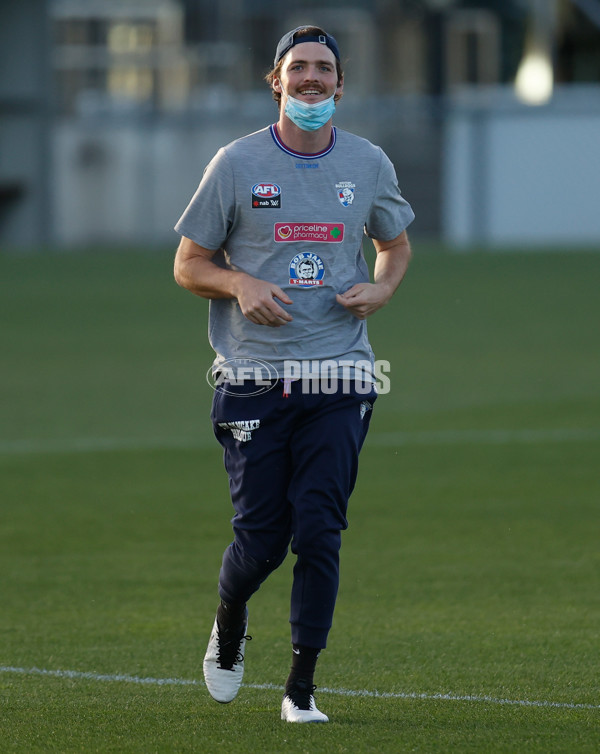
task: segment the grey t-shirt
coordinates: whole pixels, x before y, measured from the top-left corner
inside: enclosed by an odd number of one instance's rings
[[[174,230],[209,250],[218,250],[212,260],[220,266],[241,271],[280,286],[293,301],[292,306],[277,302],[293,316],[293,321],[278,328],[256,325],[244,317],[235,299],[210,300],[209,321],[209,340],[216,353],[215,370],[224,362],[239,359],[257,359],[269,363],[283,377],[285,360],[303,361],[372,362],[373,356],[368,340],[366,322],[353,316],[335,300],[335,295],[370,279],[362,250],[363,234],[379,240],[393,240],[415,219],[412,209],[401,195],[393,166],[383,151],[366,140],[335,128],[328,148],[315,155],[294,152],[282,143],[275,125],[235,141],[219,150],[204,172],[201,183]]]

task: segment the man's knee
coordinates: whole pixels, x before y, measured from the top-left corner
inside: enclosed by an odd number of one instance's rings
[[[302,558],[312,559],[310,560],[326,559],[332,557],[337,558],[341,545],[341,530],[327,530],[319,532],[307,528],[303,528],[295,533],[292,543],[292,552]]]
[[[263,580],[267,575],[282,564],[287,554],[288,548],[288,539],[271,541],[263,536],[252,536],[248,531],[242,536],[236,531],[236,539],[229,546],[225,552],[223,560],[223,567],[235,578],[244,581],[253,581],[257,579]]]

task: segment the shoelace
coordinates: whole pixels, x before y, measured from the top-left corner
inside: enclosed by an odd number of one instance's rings
[[[232,638],[226,638],[230,631],[222,630],[219,626],[218,633],[218,650],[217,655],[219,668],[227,670],[233,670],[233,665],[243,661],[244,657],[240,650],[242,640],[252,640],[252,637],[243,633],[237,636],[234,635]]]
[[[311,710],[311,699],[317,687],[314,685],[299,683],[294,685],[287,694],[295,706],[300,710]]]

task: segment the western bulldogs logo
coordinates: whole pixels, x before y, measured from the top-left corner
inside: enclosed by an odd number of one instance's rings
[[[252,208],[281,208],[281,189],[277,184],[265,182],[255,184],[252,188]]]
[[[289,269],[290,275],[290,284],[307,288],[323,285],[324,265],[319,256],[313,253],[307,252],[301,252],[291,260]]]
[[[338,198],[342,206],[346,207],[350,206],[353,202],[354,198],[354,194],[356,186],[352,182],[348,181],[341,181],[343,182],[336,183],[336,187]]]

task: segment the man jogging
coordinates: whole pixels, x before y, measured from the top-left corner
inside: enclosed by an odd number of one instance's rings
[[[338,590],[341,531],[347,527],[347,504],[356,480],[359,453],[366,436],[375,398],[374,357],[367,337],[366,318],[386,304],[404,277],[411,254],[406,228],[415,217],[408,203],[402,198],[392,164],[381,149],[361,138],[332,127],[332,116],[344,84],[337,41],[319,27],[306,26],[284,34],[277,47],[273,69],[267,78],[280,109],[277,123],[223,147],[207,167],[197,191],[175,228],[182,237],[174,263],[177,284],[210,301],[209,338],[216,355],[212,370],[217,383],[211,415],[216,437],[223,447],[234,512],[234,540],[225,550],[219,577],[219,604],[204,661],[204,675],[209,692],[219,702],[232,702],[242,682],[248,625],[248,600],[270,573],[282,563],[290,547],[296,558],[291,595],[292,666],[285,687],[280,717],[288,722],[327,722],[329,718],[316,707],[314,677],[318,654],[326,646]],[[377,254],[372,282],[361,250],[364,233],[372,239]]]

